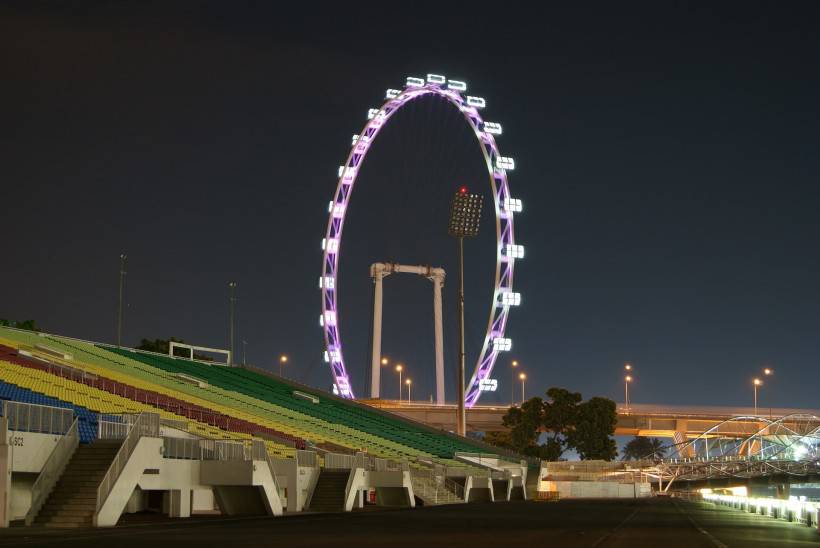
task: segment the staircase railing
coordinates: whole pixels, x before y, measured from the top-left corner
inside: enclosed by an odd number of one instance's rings
[[[25,525],[31,525],[62,474],[79,444],[78,421],[75,417],[67,432],[60,438],[33,485],[31,495],[31,506],[25,517]]]
[[[145,413],[140,414],[131,425],[123,442],[101,482],[97,490],[97,513],[101,509],[137,445],[141,437],[159,437],[159,415],[155,413]]]
[[[434,504],[461,502],[464,500],[464,489],[461,485],[445,476],[438,475],[436,469],[423,469],[411,469],[411,481],[413,486],[414,492],[422,498]]]

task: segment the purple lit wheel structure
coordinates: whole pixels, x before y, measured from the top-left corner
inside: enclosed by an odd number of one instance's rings
[[[513,292],[513,273],[515,260],[523,257],[523,247],[515,244],[513,228],[513,215],[521,211],[521,201],[511,197],[506,173],[514,168],[514,160],[500,156],[495,136],[502,133],[500,124],[484,121],[479,112],[485,105],[484,99],[467,95],[465,82],[450,80],[438,75],[428,74],[426,79],[409,77],[403,90],[387,89],[386,102],[378,109],[370,109],[367,122],[360,134],[354,136],[351,150],[345,163],[339,169],[339,178],[333,200],[329,203],[329,218],[323,243],[323,265],[320,287],[322,291],[322,314],[320,318],[325,340],[325,361],[329,363],[339,395],[346,398],[354,398],[350,378],[345,368],[339,322],[337,290],[338,286],[338,267],[345,216],[356,180],[365,158],[377,135],[394,113],[411,101],[427,95],[436,95],[444,98],[462,113],[479,141],[488,172],[488,176],[494,199],[496,227],[496,265],[494,290],[487,330],[475,370],[467,386],[465,405],[470,408],[476,403],[489,379],[498,353],[511,350],[511,341],[504,336],[510,308],[520,303],[520,294]]]

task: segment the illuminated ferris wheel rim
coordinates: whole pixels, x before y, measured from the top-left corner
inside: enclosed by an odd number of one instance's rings
[[[482,392],[493,384],[489,382],[492,370],[499,353],[511,350],[512,342],[505,334],[510,307],[520,305],[521,295],[513,291],[513,275],[515,260],[523,258],[523,246],[515,244],[513,225],[514,214],[522,211],[521,201],[510,196],[507,172],[515,168],[514,159],[500,155],[495,136],[503,134],[501,124],[494,122],[485,122],[478,111],[486,106],[484,98],[466,95],[466,82],[450,80],[440,75],[428,74],[426,79],[408,76],[404,90],[390,89],[386,91],[386,102],[378,109],[370,109],[363,130],[353,137],[352,147],[345,163],[339,167],[338,180],[334,197],[328,206],[329,216],[325,237],[322,241],[323,267],[319,283],[322,293],[322,311],[320,321],[324,334],[325,346],[324,359],[330,366],[339,395],[346,398],[354,398],[349,376],[346,371],[339,326],[337,290],[338,284],[338,267],[345,216],[355,183],[367,153],[379,132],[393,114],[412,100],[428,95],[440,96],[459,109],[477,137],[487,168],[494,201],[496,225],[496,267],[494,289],[487,330],[472,378],[466,386],[465,405],[470,408],[477,402]]]

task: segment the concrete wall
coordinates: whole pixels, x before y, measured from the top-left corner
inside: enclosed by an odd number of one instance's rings
[[[144,499],[134,495],[135,490],[146,491],[168,491],[168,497],[163,506],[171,517],[188,517],[197,507],[195,493],[200,492],[211,493],[223,512],[230,514],[237,513],[257,512],[281,515],[282,508],[272,475],[266,461],[203,461],[179,459],[166,459],[162,457],[162,439],[146,437],[140,439],[114,486],[95,518],[95,526],[114,526],[123,511],[138,511],[144,504]],[[199,503],[213,507],[209,495],[200,494]],[[253,502],[259,501],[261,506]]]
[[[303,511],[318,478],[320,469],[311,467],[297,466],[296,459],[272,459],[277,480],[280,490],[280,496],[286,503],[288,512],[298,512]]]
[[[62,436],[58,435],[28,432],[8,431],[7,439],[13,472],[39,473],[55,447]]]
[[[542,481],[538,491],[558,492],[561,499],[568,498],[637,498],[651,496],[651,486],[647,483],[628,483],[585,481]]]

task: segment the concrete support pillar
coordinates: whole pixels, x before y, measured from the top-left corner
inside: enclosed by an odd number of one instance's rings
[[[376,399],[380,397],[380,377],[382,354],[381,346],[383,309],[383,279],[393,273],[408,273],[423,276],[430,280],[433,284],[434,326],[435,359],[436,377],[436,403],[442,406],[445,402],[444,366],[443,333],[442,298],[442,289],[445,277],[445,271],[440,268],[435,268],[428,266],[414,266],[391,263],[373,263],[370,268],[370,275],[374,282],[373,327],[373,336],[371,352],[371,387],[370,392],[371,398]]]
[[[374,265],[371,268],[371,275],[374,279],[374,297],[373,320],[373,335],[371,365],[371,398],[376,399],[380,397],[381,346],[383,294],[383,280],[385,273]]]
[[[170,490],[169,495],[169,517],[180,518],[186,518],[191,516],[191,489],[180,489],[178,490]]]
[[[440,275],[435,275],[431,277],[433,284],[434,318],[435,358],[436,378],[436,405],[445,405],[445,382],[444,378],[443,333],[442,298],[442,287],[444,278],[443,273]]]
[[[790,483],[780,483],[776,485],[776,498],[783,500],[788,500],[790,493]]]

